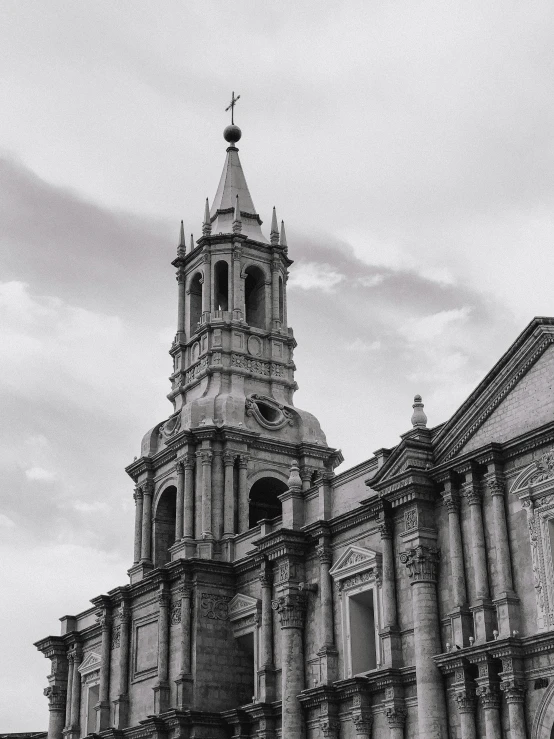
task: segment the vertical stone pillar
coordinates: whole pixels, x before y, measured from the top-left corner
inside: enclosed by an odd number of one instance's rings
[[[73,676],[75,668],[74,661],[74,655],[73,650],[69,650],[67,654],[68,664],[68,672],[66,696],[65,719],[64,736],[66,736],[71,729],[72,723],[71,708],[73,684]]]
[[[205,322],[209,321],[211,310],[211,255],[209,251],[209,247],[205,247],[205,251],[203,255],[203,266],[204,270],[202,296],[202,321]]]
[[[282,736],[288,739],[302,739],[304,734],[303,729],[302,709],[298,697],[304,687],[304,661],[303,638],[304,617],[306,608],[304,596],[298,593],[290,592],[274,601],[273,606],[278,613],[280,621],[281,633],[282,665]]]
[[[70,697],[69,716],[66,717],[66,722],[69,726],[70,730],[70,736],[75,739],[80,736],[80,716],[81,694],[81,677],[78,668],[82,660],[82,651],[79,645],[75,645],[71,651],[70,657],[72,668],[70,675],[70,682],[68,682]]]
[[[501,637],[509,637],[515,630],[519,630],[519,599],[514,591],[505,504],[505,479],[497,465],[493,463],[489,467],[489,471],[485,476],[487,489],[492,498],[492,503],[494,534],[494,544],[496,551],[497,592],[494,601],[497,608],[497,618],[498,628]]]
[[[183,535],[184,515],[184,469],[181,461],[177,461],[176,465],[177,483],[176,508],[175,538],[179,542]]]
[[[525,694],[524,683],[522,680],[510,679],[502,682],[500,687],[504,694],[508,709],[510,732],[510,739],[527,739],[527,733],[524,706],[524,700]]]
[[[351,718],[355,728],[355,735],[356,739],[371,739],[371,735],[373,720],[370,703],[370,699],[367,687],[360,685],[358,682],[355,686],[355,691],[352,700],[352,707]]]
[[[311,486],[312,473],[313,473],[312,469],[308,467],[302,467],[299,471],[301,482],[301,488],[303,492],[308,490]]]
[[[192,586],[184,580],[181,585],[181,640],[180,644],[181,652],[181,663],[179,676],[176,681],[177,689],[177,708],[184,710],[191,707],[192,699],[192,688],[193,684],[191,652],[191,618]]]
[[[249,458],[249,454],[241,454],[239,458],[239,485],[238,496],[239,530],[239,534],[249,529],[249,504],[247,484],[248,464]]]
[[[487,685],[477,688],[477,694],[480,699],[484,711],[485,727],[485,735],[486,739],[498,739],[502,737],[502,732],[500,711],[501,699],[497,686],[491,685]]]
[[[438,549],[421,545],[400,554],[400,561],[406,565],[412,586],[412,600],[414,631],[414,643],[417,689],[419,736],[429,739],[444,739],[448,736],[446,705],[442,677],[433,660],[433,656],[441,653],[440,628],[436,590],[437,570],[440,554]]]
[[[202,466],[202,515],[201,519],[202,525],[202,538],[213,538],[212,527],[212,463],[213,455],[210,450],[202,450],[196,454]]]
[[[185,539],[194,539],[194,457],[190,454],[186,454],[182,461],[184,472],[184,510],[183,533]]]
[[[458,712],[460,717],[460,739],[477,739],[475,715],[476,706],[475,695],[475,691],[467,688],[456,692],[456,700],[458,708]]]
[[[404,730],[407,714],[406,709],[401,705],[394,704],[385,708],[385,713],[389,729],[389,739],[403,739],[404,735]]]
[[[333,582],[330,574],[329,574],[332,562],[332,553],[327,536],[321,536],[317,550],[320,565],[319,580],[320,626],[320,647],[318,654],[320,661],[320,673],[323,684],[330,684],[338,679],[338,653],[335,646],[333,610]]]
[[[272,305],[272,328],[277,329],[281,328],[281,323],[279,305],[279,280],[280,270],[278,258],[275,258],[271,265],[271,283]]]
[[[152,539],[152,508],[153,484],[150,480],[142,485],[143,499],[143,510],[142,523],[141,546],[141,562],[151,563],[152,559],[152,549],[151,545]]]
[[[453,607],[451,612],[452,626],[452,639],[454,644],[460,647],[467,646],[472,632],[471,616],[467,604],[467,593],[460,519],[460,501],[458,493],[451,480],[447,479],[444,484],[443,500],[448,513],[450,559]]]
[[[158,714],[168,710],[170,692],[168,680],[169,672],[169,616],[170,594],[162,584],[158,594],[159,611],[158,624],[158,679],[153,689],[154,693],[154,713]]]
[[[242,251],[239,243],[235,243],[233,250],[233,318],[236,320],[240,320],[244,318],[244,308],[243,293],[241,281],[241,259]]]
[[[275,700],[273,640],[272,586],[272,574],[270,565],[265,559],[261,565],[260,577],[261,589],[260,668],[258,672],[260,703],[270,703]]]
[[[493,622],[493,616],[488,579],[486,550],[481,502],[481,492],[473,474],[469,473],[463,487],[463,493],[467,500],[470,510],[472,565],[476,594],[476,600],[471,609],[474,614],[474,634],[476,643],[481,643],[492,638]]]
[[[181,267],[177,270],[176,277],[178,284],[178,308],[177,327],[177,331],[179,334],[185,332],[185,270]]]
[[[96,734],[110,727],[110,705],[109,701],[110,681],[111,634],[111,615],[106,608],[99,612],[97,619],[101,627],[101,658],[99,688],[99,702],[95,705],[96,715]]]
[[[221,540],[223,533],[224,505],[224,471],[222,451],[219,449],[214,449],[213,454],[213,522],[213,532],[216,540]]]
[[[58,684],[53,684],[44,689],[44,695],[49,699],[49,708],[48,739],[62,739],[65,720],[65,714],[66,688]]]
[[[401,661],[401,645],[397,619],[397,608],[396,585],[394,558],[394,525],[392,519],[387,517],[383,519],[379,527],[382,546],[382,591],[383,613],[383,627],[380,633],[383,653],[383,662],[385,666],[390,667],[399,665]]]
[[[68,669],[67,649],[61,637],[49,637],[36,644],[37,648],[51,661],[50,673],[48,677],[49,686],[44,689],[44,695],[48,698],[49,706],[48,739],[62,739],[63,732],[66,721],[66,712]]]
[[[227,449],[223,454],[224,474],[224,535],[234,535],[235,531],[234,478],[234,469],[235,453]]]
[[[130,650],[130,629],[131,615],[129,603],[122,600],[119,611],[120,622],[119,627],[119,680],[118,695],[114,702],[114,726],[118,729],[123,729],[127,727],[128,723],[128,709],[129,699],[128,692],[129,684]]]
[[[134,541],[134,564],[138,564],[141,558],[142,538],[143,503],[143,493],[141,488],[137,486],[133,495],[135,502],[135,518]]]

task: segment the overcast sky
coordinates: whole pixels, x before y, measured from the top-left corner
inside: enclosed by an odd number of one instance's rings
[[[298,341],[296,404],[318,416],[330,444],[343,449],[346,470],[409,429],[414,393],[422,393],[430,426],[446,420],[534,315],[554,315],[554,184],[553,5],[551,1],[427,2],[419,0],[234,2],[1,0],[0,5],[0,322],[1,630],[0,719],[1,731],[44,730],[47,726],[47,701],[42,695],[50,665],[31,643],[59,630],[58,617],[86,609],[90,598],[126,582],[132,554],[133,485],[123,469],[138,454],[142,433],[169,414],[169,343],[175,330],[176,284],[170,261],[174,257],[180,219],[199,238],[205,196],[213,199],[225,157],[226,107],[232,90],[241,95],[235,117],[243,132],[240,154],[252,196],[267,233],[273,204],[286,223],[292,267],[289,285],[289,319]]]

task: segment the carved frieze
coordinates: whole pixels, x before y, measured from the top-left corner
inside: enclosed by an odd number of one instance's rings
[[[205,592],[201,594],[201,613],[203,617],[216,620],[227,620],[229,616],[228,609],[228,605],[230,600],[229,596],[214,594]]]

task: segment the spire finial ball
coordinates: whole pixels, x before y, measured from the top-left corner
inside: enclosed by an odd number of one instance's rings
[[[239,141],[242,135],[241,129],[237,125],[231,124],[224,129],[223,135],[225,140],[231,144],[233,144]]]

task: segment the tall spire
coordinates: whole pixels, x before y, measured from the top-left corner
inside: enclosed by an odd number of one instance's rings
[[[274,206],[273,208],[270,235],[270,243],[273,245],[279,245],[279,232],[277,222],[276,210]]]
[[[237,194],[240,199],[240,206],[242,217],[242,233],[254,240],[268,243],[260,228],[262,222],[254,206],[246,181],[238,153],[238,149],[235,145],[242,136],[240,128],[233,124],[224,129],[224,137],[229,144],[223,171],[210,213],[212,220],[212,233],[233,233],[234,212]]]
[[[204,236],[210,235],[212,231],[211,219],[210,215],[209,204],[208,198],[206,198],[205,208],[204,219],[202,230]]]
[[[178,256],[185,256],[186,252],[186,246],[184,232],[184,227],[183,220],[181,220],[180,229],[180,234],[178,248],[177,250]]]
[[[192,232],[190,235],[190,251],[191,253],[194,249],[195,248],[194,243],[194,238]]]
[[[281,223],[280,244],[285,250],[285,252],[288,248],[284,222],[282,219]]]

